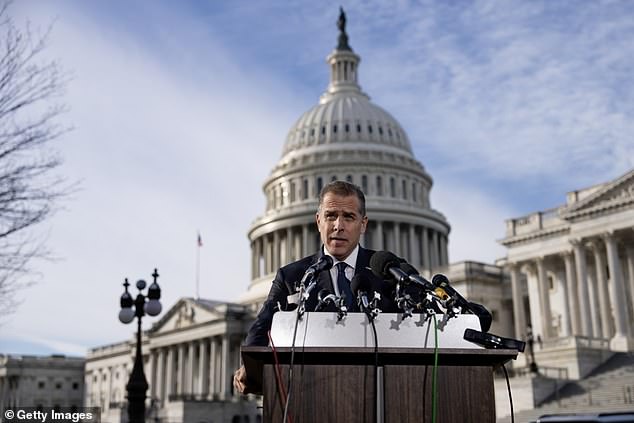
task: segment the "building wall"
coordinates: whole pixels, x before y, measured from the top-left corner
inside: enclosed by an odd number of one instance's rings
[[[0,410],[13,406],[30,407],[79,407],[83,405],[84,385],[83,372],[85,359],[76,357],[68,357],[57,355],[43,357],[23,355],[0,355]]]

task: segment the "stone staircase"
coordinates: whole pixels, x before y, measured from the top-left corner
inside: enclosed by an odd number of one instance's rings
[[[582,380],[569,382],[548,398],[534,410],[526,410],[515,414],[515,422],[522,423],[533,421],[538,417],[545,414],[556,414],[628,411],[634,411],[634,353],[617,353],[604,363],[591,372],[587,377]],[[498,423],[511,422],[511,416],[497,419]]]

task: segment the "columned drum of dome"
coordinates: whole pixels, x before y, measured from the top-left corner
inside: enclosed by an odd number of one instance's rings
[[[338,47],[326,58],[330,71],[330,82],[318,104],[303,114],[289,130],[280,160],[275,166],[262,187],[267,199],[265,213],[255,220],[248,233],[252,254],[252,280],[248,291],[240,300],[245,303],[259,303],[265,299],[276,271],[281,266],[317,251],[320,241],[315,222],[319,193],[322,187],[333,180],[347,180],[360,186],[366,194],[368,216],[370,223],[360,242],[366,247],[378,250],[390,250],[403,257],[422,271],[435,272],[449,263],[447,251],[449,224],[443,215],[432,208],[429,201],[432,179],[414,155],[407,135],[397,120],[386,111],[371,102],[358,83],[359,56],[350,48],[345,30],[345,16],[342,11],[338,24],[340,33]]]

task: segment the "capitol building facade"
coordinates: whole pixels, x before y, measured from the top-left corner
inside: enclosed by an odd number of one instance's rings
[[[414,155],[407,133],[393,116],[372,102],[359,85],[360,57],[350,47],[343,22],[336,49],[326,58],[331,80],[316,105],[301,116],[288,132],[280,159],[262,185],[267,205],[248,230],[251,252],[251,280],[246,291],[233,303],[187,298],[180,299],[144,336],[145,372],[150,385],[148,407],[152,419],[163,422],[260,421],[256,397],[241,397],[233,392],[231,376],[240,363],[240,345],[279,267],[317,251],[321,243],[314,223],[320,189],[332,180],[347,180],[360,186],[366,194],[369,225],[360,242],[367,248],[392,251],[418,268],[423,276],[443,272],[466,298],[484,305],[493,313],[492,333],[525,340],[529,326],[541,343],[536,345],[536,357],[542,365],[566,368],[570,379],[581,378],[616,351],[634,351],[634,230],[634,172],[605,184],[568,194],[567,205],[507,221],[507,235],[501,242],[509,251],[495,265],[468,261],[450,264],[448,253],[450,225],[446,218],[429,203],[433,179]],[[103,407],[103,422],[125,421],[125,388],[134,358],[134,339],[90,350],[85,361],[85,404]],[[529,365],[523,353],[513,365],[518,368]]]

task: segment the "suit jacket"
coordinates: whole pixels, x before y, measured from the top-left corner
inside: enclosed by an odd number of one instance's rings
[[[267,332],[270,330],[274,312],[281,310],[292,310],[288,303],[288,296],[295,293],[295,286],[302,278],[306,270],[323,255],[323,246],[319,253],[304,258],[283,267],[278,270],[267,298],[255,321],[250,329],[244,344],[248,346],[267,346],[269,342]],[[366,277],[371,278],[372,287],[381,294],[381,302],[379,306],[383,312],[396,312],[397,308],[392,299],[392,294],[390,286],[379,278],[368,272]],[[329,271],[323,271],[318,276],[317,284],[310,294],[305,305],[306,311],[314,311],[318,303],[317,295],[322,289],[326,289],[334,293],[333,282]],[[369,266],[370,260],[375,251],[359,247],[355,271],[355,275],[363,271]]]

